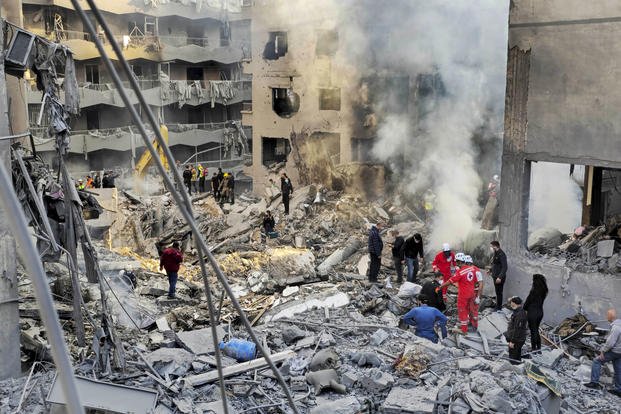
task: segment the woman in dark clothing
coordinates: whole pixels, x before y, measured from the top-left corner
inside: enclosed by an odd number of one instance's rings
[[[545,277],[540,274],[534,274],[532,287],[524,304],[524,309],[527,313],[528,323],[531,335],[531,345],[533,351],[541,349],[541,340],[539,332],[539,327],[543,317],[543,304],[548,293],[548,289]]]

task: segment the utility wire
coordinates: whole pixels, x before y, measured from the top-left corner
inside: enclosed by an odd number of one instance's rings
[[[191,201],[185,192],[178,193],[163,164],[156,149],[152,143],[142,122],[123,87],[122,83],[100,40],[97,36],[92,24],[77,0],[72,0],[72,4],[80,16],[87,30],[93,37],[96,46],[125,104],[141,133],[143,140],[159,171],[167,188],[171,193],[185,219],[192,230],[199,248],[199,254],[205,254],[209,260],[219,280],[230,299],[232,304],[249,334],[266,360],[286,395],[290,406],[295,414],[299,412],[296,406],[291,393],[282,375],[267,352],[263,347],[235,296],[226,277],[222,272],[215,258],[209,249],[200,231],[191,211]],[[162,148],[177,183],[181,186],[182,181],[179,171],[174,167],[175,163],[171,151],[161,135],[157,122],[150,108],[147,104],[136,80],[131,74],[130,68],[110,30],[93,0],[86,0],[89,6],[110,42],[144,111],[147,115],[155,136],[158,145]],[[226,396],[224,388],[224,383],[221,373],[222,368],[219,349],[216,345],[216,357],[219,375],[221,379],[220,384],[222,391],[224,412],[229,412],[225,402]],[[207,275],[203,274],[206,293],[210,291]],[[218,338],[214,335],[214,344]]]

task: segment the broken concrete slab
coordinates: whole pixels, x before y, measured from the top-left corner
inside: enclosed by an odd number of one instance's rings
[[[480,317],[478,329],[486,338],[491,339],[495,339],[500,337],[507,330],[508,326],[508,322],[507,318],[504,313],[495,312],[483,317]]]
[[[86,408],[124,414],[149,414],[155,409],[158,395],[157,391],[133,386],[131,387],[96,380],[89,378],[79,376],[75,376],[75,381],[79,397],[82,405]],[[58,376],[56,376],[53,382],[49,393],[47,397],[47,401],[52,404],[65,406],[67,401]]]
[[[331,271],[333,267],[339,264],[351,256],[359,250],[362,244],[360,240],[356,239],[352,239],[348,245],[342,248],[338,249],[334,252],[320,264],[317,268],[317,273],[321,276],[326,276]]]
[[[616,240],[613,239],[609,240],[603,240],[598,242],[597,245],[597,256],[600,257],[604,257],[608,258],[612,256],[614,253],[615,241]]]
[[[310,410],[310,414],[354,414],[359,413],[362,407],[359,401],[353,396],[348,397],[332,401],[324,402]]]
[[[387,389],[394,384],[394,378],[392,375],[377,368],[372,368],[362,374],[360,378],[360,385],[370,392],[380,392]]]
[[[147,362],[152,365],[155,370],[163,377],[170,375],[181,376],[185,375],[190,368],[195,356],[190,352],[184,349],[172,348],[160,348],[144,356]]]
[[[282,296],[284,297],[288,297],[293,295],[299,292],[300,289],[299,286],[287,286],[282,292]]]
[[[371,337],[369,341],[371,345],[378,346],[380,345],[386,340],[390,337],[390,334],[386,331],[382,329],[378,329]]]
[[[264,319],[266,322],[275,321],[284,318],[289,318],[313,308],[325,308],[342,307],[348,305],[350,301],[349,296],[343,292],[328,291],[328,292],[308,297],[305,301],[294,301],[288,302],[268,311]]]
[[[191,331],[187,331],[175,333],[175,337],[178,344],[188,351],[196,355],[201,355],[215,352],[215,350],[212,337],[211,328],[207,328]],[[221,341],[225,334],[224,328],[219,325],[216,328],[219,343]]]
[[[539,353],[533,354],[532,358],[534,362],[543,366],[552,367],[562,358],[564,354],[563,350],[556,348],[552,348],[554,349],[544,350]]]
[[[528,250],[534,252],[545,252],[545,251],[559,246],[562,242],[563,238],[563,234],[559,230],[552,228],[543,228],[534,231],[529,235],[527,243]]]
[[[470,372],[474,371],[475,370],[480,369],[485,365],[484,361],[478,358],[462,358],[457,361],[458,367],[461,371]]]
[[[393,387],[382,406],[385,414],[403,414],[407,413],[418,414],[434,414],[435,402],[438,392],[438,386],[428,386],[426,387],[419,387],[408,389],[400,387]]]

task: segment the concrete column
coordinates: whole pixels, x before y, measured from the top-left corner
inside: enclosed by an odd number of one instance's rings
[[[6,83],[8,110],[12,134],[19,134],[27,131],[29,127],[28,118],[28,109],[26,93],[26,87],[28,87],[25,80],[12,76],[6,76]],[[2,0],[0,4],[1,9],[0,14],[5,20],[19,27],[23,27],[23,19],[22,4],[21,0]]]
[[[20,355],[20,338],[17,287],[15,241],[8,228],[8,218],[0,208],[0,349],[0,380],[19,376],[21,372]],[[11,135],[9,132],[8,109],[4,70],[4,59],[0,59],[0,137]],[[0,160],[10,171],[10,140],[0,140]],[[4,40],[4,33],[0,29],[0,56],[5,56],[2,47]]]

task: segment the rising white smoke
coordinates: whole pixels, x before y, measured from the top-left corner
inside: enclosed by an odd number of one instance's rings
[[[581,206],[582,191],[579,185],[570,177],[568,165],[545,162],[532,163],[531,172],[531,186],[529,212],[529,230],[533,231],[545,227],[555,228],[564,233],[570,233],[581,224],[582,204]]]
[[[426,110],[426,115],[417,121],[417,104],[400,113],[394,113],[394,97],[389,93],[373,97],[371,104],[377,114],[378,138],[374,147],[374,155],[381,161],[392,165],[401,179],[400,188],[414,196],[430,188],[435,193],[434,214],[429,245],[436,249],[443,242],[459,243],[473,227],[480,212],[478,198],[482,183],[476,168],[480,149],[473,144],[473,135],[486,125],[501,125],[504,103],[509,0],[427,0],[423,1],[401,0],[292,0],[277,3],[276,13],[289,24],[289,33],[294,34],[299,25],[324,25],[334,22],[339,35],[339,50],[332,63],[348,71],[348,79],[354,83],[365,77],[379,74],[409,76],[410,98],[418,75],[435,74],[442,84],[442,93]],[[299,67],[299,71],[312,79],[311,67]],[[500,140],[499,131],[484,134]],[[497,173],[490,167],[485,180]],[[406,169],[400,169],[405,159]]]

